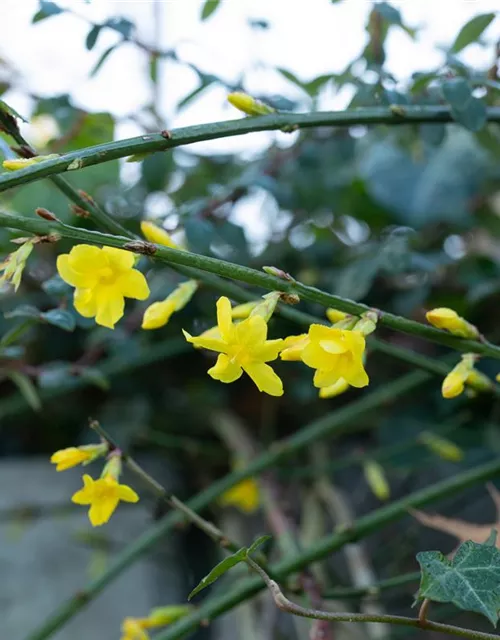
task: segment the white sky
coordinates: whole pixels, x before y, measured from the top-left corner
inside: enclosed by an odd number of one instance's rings
[[[245,89],[251,93],[275,94],[304,99],[303,93],[272,69],[277,66],[287,68],[305,80],[330,72],[339,72],[362,51],[366,42],[365,26],[372,3],[367,0],[345,0],[333,6],[329,0],[224,0],[215,14],[202,24],[199,19],[202,0],[90,0],[55,0],[60,6],[69,7],[83,18],[64,13],[31,26],[31,19],[38,7],[38,0],[0,0],[0,58],[14,69],[14,82],[20,90],[7,92],[3,98],[21,113],[29,116],[32,105],[25,92],[48,96],[69,92],[79,106],[92,111],[110,111],[120,117],[136,112],[151,100],[147,55],[129,43],[110,56],[96,77],[88,78],[89,72],[103,51],[119,39],[119,35],[104,29],[94,50],[87,52],[84,43],[89,27],[85,18],[99,23],[114,15],[122,15],[137,23],[136,37],[161,49],[176,48],[180,58],[192,62],[204,71],[234,82],[245,72]],[[437,46],[451,43],[462,25],[474,15],[499,9],[500,0],[394,0],[391,4],[401,10],[406,25],[421,27],[415,42],[399,28],[391,29],[387,45],[387,69],[403,82],[416,70],[432,69],[442,64],[443,56]],[[198,85],[195,74],[182,65],[168,61],[161,63],[161,86],[159,110],[168,128],[242,116],[225,101],[225,90],[221,87],[207,90],[181,114],[175,114],[175,104]],[[260,134],[197,144],[197,151],[255,151],[276,138],[284,145],[291,144],[295,136],[278,132]],[[470,45],[463,54],[464,61],[482,67],[492,65],[493,46]],[[346,92],[336,96],[331,92],[323,95],[319,106],[324,109],[344,108],[349,97]],[[130,121],[117,125],[116,137],[121,138],[141,134],[140,129]],[[493,44],[500,34],[498,17],[485,33],[486,40]],[[250,29],[248,18],[269,20],[270,29],[266,31]]]

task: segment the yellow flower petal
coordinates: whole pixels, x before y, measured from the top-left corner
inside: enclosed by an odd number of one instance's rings
[[[233,362],[224,354],[220,354],[215,365],[210,369],[208,370],[208,374],[215,379],[225,383],[231,383],[241,377],[243,370],[239,365]]]
[[[270,366],[261,362],[253,362],[242,366],[244,369],[254,382],[260,391],[273,396],[281,396],[284,394],[282,381]]]
[[[341,378],[331,385],[326,387],[321,387],[319,391],[319,397],[323,399],[332,398],[340,395],[345,392],[349,389],[349,383],[345,379]]]
[[[110,495],[97,500],[92,503],[88,514],[90,521],[93,526],[100,526],[108,522],[118,505],[119,499],[116,495]]]
[[[95,289],[95,300],[97,312],[95,317],[96,323],[107,328],[114,329],[115,324],[124,314],[124,298],[122,294],[112,286],[101,286]]]
[[[173,301],[164,300],[166,301],[161,301],[155,302],[148,307],[145,311],[142,324],[142,329],[149,330],[156,329],[164,326],[167,324],[175,310],[175,305]]]
[[[246,513],[250,513],[254,512],[258,509],[260,502],[260,494],[258,486],[256,482],[253,478],[247,478],[228,490],[220,496],[219,503],[223,506],[234,506]]]
[[[95,317],[97,310],[95,297],[93,289],[82,289],[76,288],[74,294],[74,305],[77,312],[85,318]]]
[[[109,265],[113,270],[122,271],[127,271],[132,269],[135,263],[135,258],[133,253],[119,248],[105,246],[101,248],[103,253],[109,261]]]
[[[281,359],[285,361],[297,361],[301,360],[301,355],[303,350],[309,343],[309,337],[307,333],[295,336],[289,336],[284,339],[280,356]]]
[[[218,338],[213,338],[208,336],[204,338],[203,334],[197,337],[194,337],[184,330],[182,330],[184,336],[188,342],[192,343],[195,347],[209,349],[218,352],[224,352],[227,347],[226,343],[222,340]]]
[[[140,272],[136,270],[130,269],[117,279],[117,287],[121,292],[124,297],[140,300],[145,300],[150,296],[150,291],[145,276]]]
[[[119,500],[126,502],[133,503],[138,502],[139,498],[138,494],[132,489],[126,485],[118,485],[118,494]]]

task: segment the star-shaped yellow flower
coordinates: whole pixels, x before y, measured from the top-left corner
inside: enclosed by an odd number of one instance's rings
[[[312,324],[309,329],[308,337],[309,341],[301,352],[301,359],[307,366],[316,369],[314,377],[314,385],[319,388],[328,387],[334,384],[340,379],[344,379],[349,385],[360,388],[368,385],[369,380],[363,365],[363,355],[365,348],[365,338],[361,332],[330,327],[318,324]]]
[[[150,636],[145,630],[145,626],[147,626],[147,619],[141,619],[129,617],[125,618],[122,624],[122,636],[121,640],[149,640]]]
[[[63,280],[75,288],[74,303],[76,309],[83,317],[95,317],[97,324],[113,329],[115,324],[124,314],[124,297],[145,300],[149,295],[150,291],[144,275],[134,268],[135,259],[133,253],[120,249],[109,247],[100,248],[85,244],[81,244],[73,247],[69,254],[60,255],[57,260],[57,267],[59,274]]]
[[[234,506],[246,513],[253,513],[259,507],[260,501],[260,495],[259,488],[256,482],[253,478],[248,478],[240,482],[230,489],[223,493],[219,501],[222,506]]]
[[[239,379],[244,371],[249,375],[260,391],[276,396],[281,396],[283,392],[282,381],[267,363],[277,358],[283,343],[282,339],[272,340],[267,340],[267,323],[261,315],[252,315],[239,323],[233,324],[231,313],[231,305],[229,299],[225,297],[220,297],[217,303],[217,314],[218,328],[220,336],[214,337],[199,336],[195,337],[184,331],[185,338],[195,346],[212,350],[220,353],[216,365],[207,371],[211,377],[222,382],[229,383]]]
[[[84,505],[90,505],[89,514],[90,523],[94,526],[99,526],[109,521],[111,516],[117,507],[120,500],[122,501],[135,503],[139,500],[139,496],[131,488],[126,485],[119,484],[117,480],[109,474],[95,481],[90,475],[85,474],[83,477],[84,487],[72,496],[72,501],[77,504]]]

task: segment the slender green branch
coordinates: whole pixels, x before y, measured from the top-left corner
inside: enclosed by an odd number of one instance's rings
[[[468,487],[496,476],[500,473],[500,460],[495,460],[461,473],[378,509],[361,518],[350,526],[322,539],[299,555],[287,558],[272,567],[274,579],[283,580],[289,575],[337,551],[350,542],[361,540],[376,530],[404,516],[409,508],[423,506],[437,500],[456,493]],[[171,626],[157,636],[156,640],[176,640],[193,631],[205,620],[211,620],[228,611],[257,593],[265,587],[260,577],[247,579],[233,586],[231,590],[202,603],[196,611]],[[483,636],[478,635],[474,637],[498,640],[498,636]]]
[[[165,263],[203,270],[227,278],[233,279],[266,289],[293,293],[304,299],[351,314],[360,315],[371,309],[365,305],[334,295],[295,281],[287,281],[254,269],[215,258],[148,243],[132,242],[127,238],[74,227],[56,222],[50,223],[44,220],[31,219],[0,212],[0,227],[8,227],[42,235],[49,233],[58,233],[63,237],[99,245],[104,245],[127,249],[137,252],[154,253],[154,258]],[[500,358],[500,347],[484,341],[477,341],[460,338],[435,328],[383,311],[378,311],[380,324],[395,330],[439,343],[460,351]]]
[[[382,592],[408,584],[412,584],[418,582],[420,578],[420,572],[412,572],[384,580],[374,584],[363,587],[342,587],[330,589],[323,592],[322,597],[325,599],[338,599],[353,598],[376,597]]]
[[[228,490],[246,478],[257,475],[316,441],[341,434],[348,429],[352,431],[353,427],[368,428],[365,424],[359,422],[360,416],[415,389],[431,377],[423,372],[413,372],[367,395],[343,408],[314,421],[288,438],[276,443],[268,450],[244,468],[236,470],[212,484],[205,490],[186,503],[189,508],[198,511],[206,508]],[[106,572],[65,603],[26,640],[44,640],[61,627],[137,559],[163,537],[174,529],[181,519],[178,513],[171,513],[131,545],[114,561]]]
[[[19,185],[29,183],[45,177],[102,163],[136,154],[163,151],[184,145],[256,132],[278,130],[293,130],[323,126],[342,127],[357,125],[375,125],[379,124],[396,125],[427,123],[448,123],[454,121],[449,107],[443,106],[399,106],[395,107],[368,107],[335,112],[293,113],[278,113],[270,115],[197,125],[155,134],[148,134],[128,139],[106,143],[74,151],[0,177],[0,192]],[[488,107],[486,116],[490,122],[500,122],[500,107]]]
[[[90,197],[86,198],[73,187],[64,177],[57,175],[52,175],[51,180],[57,188],[78,206],[90,213],[97,225],[107,232],[128,236],[130,235],[124,227],[115,220],[96,202]],[[18,128],[16,123],[8,119],[5,123],[7,132],[20,146],[16,151],[21,157],[32,157],[36,155],[36,152],[23,137]]]
[[[430,600],[425,599],[423,603],[418,618],[412,618],[401,616],[383,614],[341,613],[317,610],[300,606],[286,598],[276,582],[270,578],[262,568],[249,557],[248,561],[250,565],[259,575],[266,585],[271,594],[276,605],[280,610],[304,618],[334,622],[369,623],[369,622],[386,623],[395,625],[416,627],[429,631],[436,631],[450,635],[468,638],[474,640],[498,640],[498,635],[476,631],[441,623],[432,622],[425,617]]]

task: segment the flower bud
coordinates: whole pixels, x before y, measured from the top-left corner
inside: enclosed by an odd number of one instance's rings
[[[3,168],[9,171],[13,171],[26,168],[27,167],[47,160],[51,160],[59,157],[59,154],[51,154],[47,155],[36,156],[31,158],[21,158],[4,160],[2,163]]]
[[[464,456],[464,452],[457,445],[450,441],[434,434],[430,432],[424,431],[419,436],[418,440],[430,450],[441,458],[451,462],[458,462],[462,460]]]
[[[281,299],[282,293],[277,291],[273,291],[263,296],[263,301],[257,304],[252,310],[248,317],[259,316],[263,317],[266,322],[268,322],[274,312],[278,302]]]
[[[243,92],[232,92],[227,97],[228,101],[236,108],[248,115],[252,116],[267,115],[275,112],[276,110],[269,106],[255,99],[249,95]]]
[[[333,324],[340,321],[345,319],[346,318],[348,314],[346,314],[346,313],[333,308],[328,308],[326,311],[326,315],[329,321]]]
[[[479,332],[477,328],[458,315],[454,310],[447,308],[437,308],[431,310],[426,313],[426,317],[429,323],[437,328],[446,330],[459,337],[473,339],[477,339],[479,336]]]
[[[367,460],[363,466],[365,478],[375,496],[380,500],[384,501],[390,498],[390,487],[383,469],[379,463],[373,460]]]
[[[319,389],[319,398],[326,399],[335,397],[342,394],[348,390],[350,386],[347,381],[342,378],[330,386]]]

